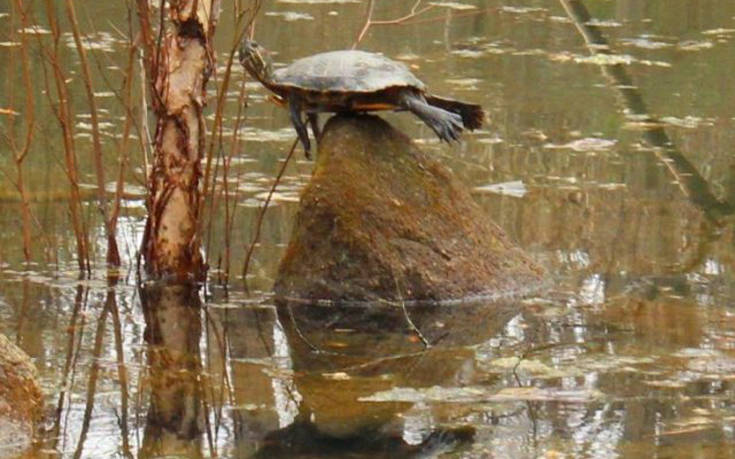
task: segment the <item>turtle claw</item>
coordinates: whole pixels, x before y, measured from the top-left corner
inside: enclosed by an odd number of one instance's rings
[[[417,116],[428,125],[441,140],[451,144],[454,141],[458,142],[464,126],[461,116],[455,113],[428,104],[422,95],[418,95],[410,92],[405,92],[402,97],[403,106]]]
[[[432,126],[432,128],[440,139],[450,144],[453,142],[459,142],[461,133],[464,128],[461,117],[453,113],[449,113],[449,115],[441,118],[442,119],[436,121],[436,126]]]

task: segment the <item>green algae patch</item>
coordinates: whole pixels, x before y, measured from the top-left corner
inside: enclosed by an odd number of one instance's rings
[[[400,300],[451,300],[477,296],[519,292],[539,283],[543,272],[525,253],[513,245],[501,229],[487,218],[470,196],[470,191],[453,176],[449,170],[422,152],[403,134],[377,116],[334,116],[325,127],[313,176],[303,193],[288,248],[279,268],[275,289],[279,295],[311,299],[371,301],[379,299]]]

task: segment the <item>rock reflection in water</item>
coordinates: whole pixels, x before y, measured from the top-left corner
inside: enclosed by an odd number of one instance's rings
[[[327,454],[336,455],[347,452],[384,457],[406,457],[414,455],[430,455],[456,448],[472,439],[474,430],[469,426],[439,426],[429,413],[414,413],[414,403],[366,402],[360,400],[377,392],[397,386],[426,387],[461,384],[473,378],[473,352],[468,346],[482,342],[499,333],[516,312],[513,303],[499,304],[472,304],[450,307],[428,305],[407,307],[395,304],[377,304],[354,306],[324,306],[294,303],[277,304],[278,320],[288,342],[293,373],[293,390],[297,392],[298,414],[293,423],[266,435],[258,456]]]

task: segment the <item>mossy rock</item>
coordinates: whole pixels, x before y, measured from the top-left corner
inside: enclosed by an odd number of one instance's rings
[[[31,444],[35,427],[41,416],[43,399],[38,379],[38,373],[29,356],[7,339],[4,335],[0,334],[0,457],[10,457],[20,454],[28,448]]]
[[[355,301],[394,300],[454,300],[485,295],[494,297],[523,291],[541,282],[542,270],[527,254],[512,244],[504,232],[485,215],[464,187],[448,169],[419,150],[410,139],[377,116],[333,116],[325,126],[312,179],[303,192],[289,245],[280,265],[274,289],[279,296],[315,300]]]

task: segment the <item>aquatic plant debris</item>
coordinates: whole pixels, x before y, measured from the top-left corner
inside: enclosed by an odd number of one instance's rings
[[[457,10],[470,10],[477,9],[477,6],[458,2],[440,1],[435,2],[430,2],[429,5],[440,7]]]
[[[18,29],[17,32],[22,34],[37,35],[44,35],[51,34],[51,31],[39,25],[32,25],[22,29]]]
[[[477,89],[477,85],[482,83],[483,80],[475,78],[451,78],[446,80],[446,82],[452,85],[457,86],[462,88],[460,89]]]
[[[655,41],[650,37],[642,36],[637,38],[624,39],[620,40],[623,45],[635,47],[645,49],[655,50],[674,46],[672,43],[668,43],[661,41]]]
[[[311,15],[306,13],[302,13],[287,11],[283,12],[266,12],[265,15],[268,16],[278,17],[282,17],[285,21],[290,22],[301,20],[314,20],[314,17]]]
[[[571,62],[581,64],[585,64],[605,66],[638,64],[642,65],[663,67],[667,68],[672,67],[670,63],[663,61],[657,61],[638,59],[630,55],[624,54],[605,54],[601,53],[590,55],[582,55],[573,53],[566,51],[555,53],[549,53],[548,58],[554,62]]]
[[[360,3],[361,0],[278,0],[279,3],[296,4],[343,4],[356,3]]]
[[[677,43],[677,49],[684,51],[700,51],[705,49],[709,49],[714,47],[714,43],[708,40],[688,40]]]
[[[540,12],[545,12],[549,9],[538,7],[525,7],[507,6],[503,6],[498,9],[502,12],[514,14],[524,14]]]
[[[553,388],[525,387],[514,387],[506,388],[496,391],[491,388],[478,386],[468,387],[448,387],[434,386],[427,388],[396,387],[385,391],[377,392],[369,396],[358,398],[358,401],[365,402],[456,403],[502,402],[513,401],[552,401],[575,402],[587,402],[603,398],[604,394],[600,391],[595,389],[574,389],[570,390]]]
[[[558,144],[548,143],[544,145],[544,148],[551,149],[570,149],[579,152],[599,151],[612,149],[617,144],[617,140],[612,140],[593,137],[588,137],[579,139],[563,144]]]
[[[516,180],[514,181],[477,186],[472,191],[486,193],[492,193],[510,196],[518,198],[521,198],[527,194],[528,190],[522,180]]]
[[[668,125],[676,127],[685,128],[691,129],[703,126],[709,126],[713,125],[714,121],[708,119],[704,119],[700,117],[690,116],[689,115],[683,118],[679,118],[671,116],[663,117],[659,120]]]
[[[714,29],[706,30],[701,32],[702,34],[707,35],[724,35],[735,34],[735,29],[731,28],[716,28]]]
[[[623,24],[621,22],[609,19],[605,20],[593,18],[585,24],[592,26],[600,28],[613,28],[622,27]]]

